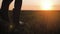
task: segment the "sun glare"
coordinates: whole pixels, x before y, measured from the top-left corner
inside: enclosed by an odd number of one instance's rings
[[[52,10],[52,3],[53,5],[52,0],[42,0],[40,4],[40,9],[43,10]]]

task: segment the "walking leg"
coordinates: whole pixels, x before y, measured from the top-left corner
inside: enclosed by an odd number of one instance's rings
[[[15,0],[15,2],[14,7],[15,7],[13,11],[13,23],[15,23],[15,29],[18,29],[19,32],[18,33],[22,34],[20,33],[21,31],[21,27],[19,23],[20,12],[21,10],[22,0]]]
[[[22,0],[15,0],[14,8],[15,6],[13,13],[13,22],[17,24],[19,23],[20,12],[21,10]]]
[[[3,0],[2,4],[1,11],[0,11],[3,19],[5,20],[9,20],[8,15],[9,4],[14,0]]]

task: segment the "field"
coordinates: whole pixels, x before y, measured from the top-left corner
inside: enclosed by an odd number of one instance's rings
[[[23,30],[24,29],[23,33],[26,34],[56,34],[60,33],[60,11],[59,10],[53,11],[55,10],[50,11],[46,11],[45,9],[45,11],[35,10],[36,11],[30,10],[22,10],[20,13],[20,22],[21,20],[24,24]],[[12,11],[9,11],[9,15],[11,20],[12,20],[12,13],[13,15]]]
[[[55,11],[54,10],[52,11],[43,11],[35,10],[37,11],[28,10],[24,10],[20,12],[20,21],[24,22],[25,26],[24,24],[24,31],[29,34],[58,34],[60,30],[60,11],[59,10]]]

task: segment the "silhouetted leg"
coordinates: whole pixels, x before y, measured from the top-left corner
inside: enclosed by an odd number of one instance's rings
[[[1,10],[2,18],[6,20],[9,20],[8,15],[9,4],[14,0],[3,0]]]
[[[13,13],[13,22],[17,24],[19,23],[20,12],[21,10],[22,0],[15,0],[14,8],[15,6]]]
[[[19,28],[20,30],[19,26],[20,28],[19,24],[19,20],[21,8],[22,2],[22,0],[15,0],[14,8],[15,6],[13,13],[13,21],[15,24],[15,28],[18,28],[19,32],[20,32]]]

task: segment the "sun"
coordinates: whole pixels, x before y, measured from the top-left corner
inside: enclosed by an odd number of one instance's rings
[[[40,3],[40,9],[43,10],[52,10],[52,3],[53,5],[52,0],[42,0]]]

